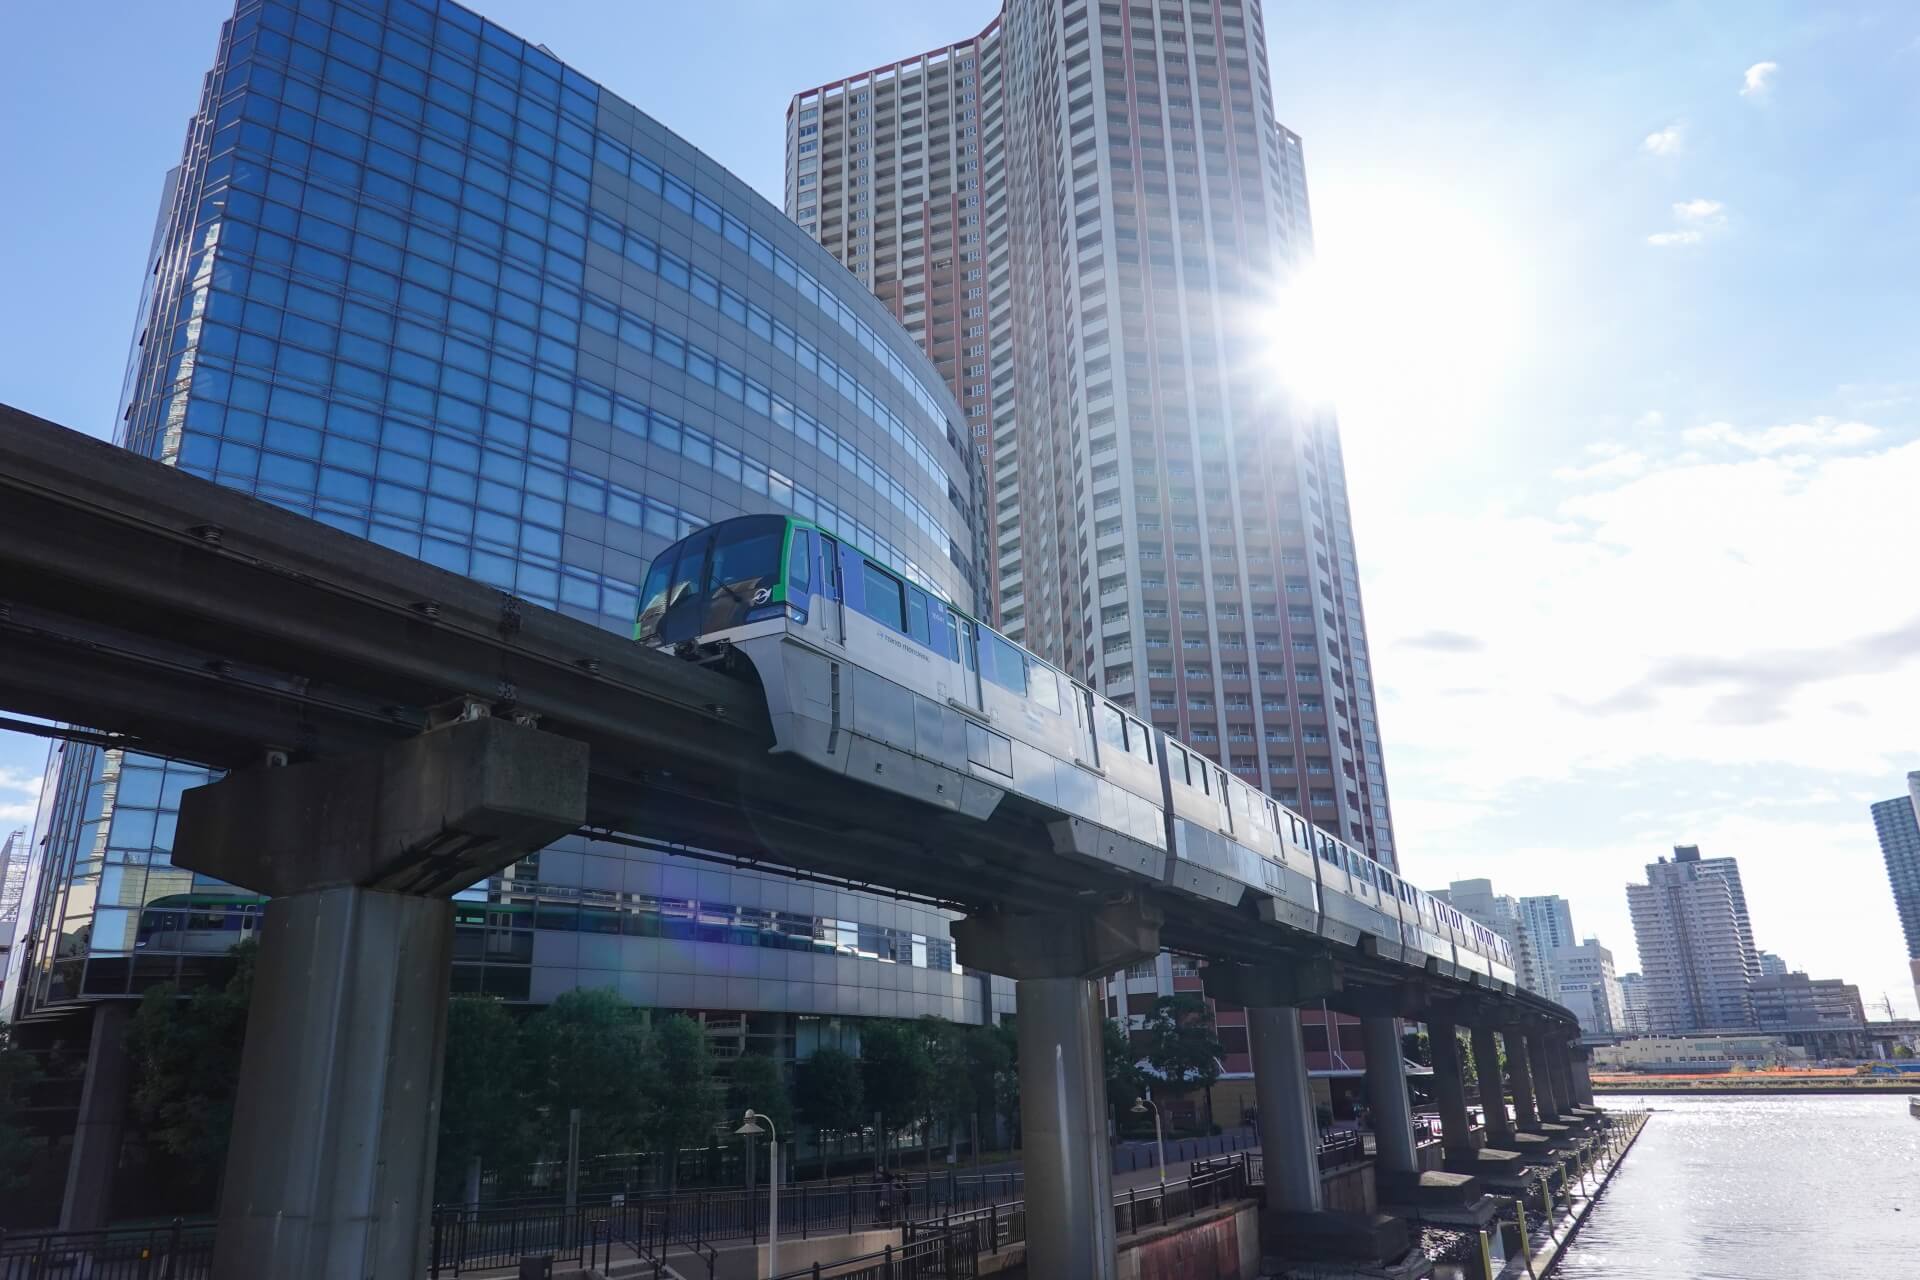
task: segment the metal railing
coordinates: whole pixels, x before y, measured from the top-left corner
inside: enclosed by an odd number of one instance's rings
[[[0,1280],[38,1280],[42,1277],[86,1277],[90,1280],[204,1280],[210,1276],[213,1252],[213,1224],[175,1221],[165,1225],[72,1232],[50,1231],[0,1232]]]
[[[430,1224],[429,1275],[435,1280],[444,1275],[460,1276],[464,1271],[513,1266],[526,1256],[550,1256],[556,1261],[586,1261],[589,1248],[605,1236],[604,1227],[609,1205],[571,1207],[540,1206],[452,1211],[435,1209]]]
[[[904,1229],[906,1238],[898,1245],[886,1245],[882,1250],[830,1263],[817,1262],[808,1267],[783,1273],[777,1280],[973,1280],[979,1274],[980,1234],[971,1222],[952,1224],[932,1223],[915,1224]]]

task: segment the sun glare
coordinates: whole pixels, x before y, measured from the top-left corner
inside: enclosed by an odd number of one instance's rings
[[[1245,322],[1261,337],[1254,347],[1272,384],[1305,401],[1337,407],[1346,430],[1405,432],[1468,419],[1493,396],[1524,353],[1530,301],[1507,238],[1489,219],[1400,192],[1342,192],[1337,213],[1324,202],[1320,222],[1339,231],[1322,238],[1316,256],[1255,306]]]

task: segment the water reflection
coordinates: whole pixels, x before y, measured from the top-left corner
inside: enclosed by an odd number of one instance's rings
[[[1904,1095],[1868,1097],[1604,1097],[1607,1107],[1652,1109],[1655,1114],[1556,1274],[1569,1280],[1796,1280],[1802,1277],[1893,1276],[1920,1262],[1920,1121],[1910,1117]]]

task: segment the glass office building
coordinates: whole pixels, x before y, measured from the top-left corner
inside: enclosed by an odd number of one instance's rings
[[[682,139],[545,52],[451,3],[246,0],[226,26],[179,167],[168,177],[118,429],[126,447],[549,607],[627,633],[650,554],[705,523],[745,512],[790,512],[817,521],[969,607],[981,572],[977,471],[949,390],[916,345],[860,283],[775,208]],[[800,1053],[856,1016],[983,1018],[990,1002],[981,979],[956,967],[945,915],[917,905],[569,838],[464,896],[453,988],[538,1003],[576,986],[613,986],[638,1005],[700,1012],[718,1041]],[[169,980],[203,981],[255,920],[256,900],[168,865],[179,796],[203,771],[70,744],[59,749],[33,840],[36,860],[7,1007],[43,1023]]]

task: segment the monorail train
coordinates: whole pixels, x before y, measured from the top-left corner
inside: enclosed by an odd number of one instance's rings
[[[1512,985],[1514,961],[1504,940],[1099,693],[1077,682],[895,570],[809,521],[754,514],[718,522],[663,550],[645,577],[635,635],[638,642],[700,656],[732,651],[750,662],[766,696],[778,753],[983,821],[1009,796],[1041,814],[1057,851],[1111,864],[1180,892],[1236,907],[1251,902],[1259,918],[1457,979]]]

